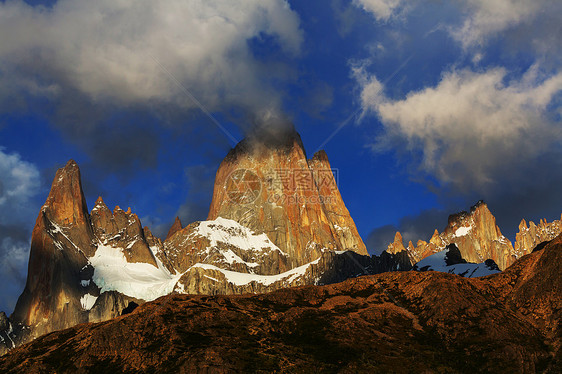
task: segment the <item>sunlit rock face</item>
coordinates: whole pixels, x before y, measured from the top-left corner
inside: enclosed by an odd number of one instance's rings
[[[326,250],[351,250],[360,254],[367,254],[366,248],[344,203],[338,190],[336,177],[324,152],[319,152],[308,161],[299,135],[293,131],[289,131],[274,139],[248,138],[236,146],[227,156],[218,169],[215,181],[214,193],[208,219],[213,220],[219,217],[233,220],[258,233],[265,233],[276,246],[288,256],[288,262],[291,267],[300,266],[315,260]]]
[[[436,230],[428,243],[422,240],[418,241],[415,247],[411,242],[406,249],[412,265],[431,255],[443,251],[449,244],[456,244],[464,260],[473,263],[482,263],[486,260],[490,259],[494,261],[501,270],[505,269],[521,256],[513,247],[511,243],[501,232],[492,213],[484,202],[480,201],[467,212],[464,211],[450,216],[445,230],[441,233]],[[403,250],[402,236],[397,233],[394,242],[389,245],[387,252],[392,253],[397,253]]]
[[[538,224],[530,221],[528,227],[526,222],[524,219],[520,222],[519,231],[516,235],[516,240],[514,245],[514,249],[517,256],[520,257],[531,252],[537,245],[543,242],[552,240],[562,232],[562,214],[560,220],[556,220],[550,223],[547,222],[546,219],[541,219]]]

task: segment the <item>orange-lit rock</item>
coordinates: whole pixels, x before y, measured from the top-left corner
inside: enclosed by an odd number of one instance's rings
[[[290,267],[299,266],[317,259],[324,250],[350,250],[366,255],[367,251],[351,217],[340,195],[328,158],[324,152],[317,153],[311,160],[307,160],[300,137],[295,131],[280,135],[275,141],[252,138],[245,139],[231,150],[219,167],[216,176],[213,196],[208,219],[213,220],[219,217],[231,219],[258,233],[264,233],[284,252],[288,254]]]

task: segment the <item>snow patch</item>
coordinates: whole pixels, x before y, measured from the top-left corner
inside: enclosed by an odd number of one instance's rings
[[[81,297],[80,301],[81,305],[84,310],[89,310],[93,307],[95,303],[98,298],[97,296],[94,296],[88,293]]]
[[[204,275],[204,277],[214,281],[216,282],[220,282],[218,279],[211,277],[207,275]]]
[[[279,281],[284,281],[287,283],[291,283],[299,277],[304,275],[310,266],[319,262],[320,258],[316,260],[283,273],[275,275],[261,275],[245,273],[241,273],[222,269],[213,265],[197,263],[191,267],[194,268],[200,268],[208,270],[214,270],[220,272],[225,276],[227,281],[237,286],[244,286],[254,281],[263,285],[268,286]]]
[[[168,294],[172,292],[175,285],[182,274],[172,274],[158,261],[158,267],[145,263],[128,263],[121,249],[103,245],[99,245],[95,254],[89,260],[94,269],[93,281],[100,289],[101,293],[108,291],[117,291],[125,295],[147,301],[151,301],[157,298]]]
[[[485,263],[468,263],[456,264],[447,266],[446,264],[447,250],[443,250],[425,258],[414,265],[420,271],[436,271],[459,275],[467,278],[487,276],[501,271],[488,268]]]
[[[470,226],[468,227],[461,227],[456,230],[454,234],[454,237],[459,237],[466,236],[472,229],[472,227]]]
[[[259,251],[263,249],[267,249],[276,250],[283,254],[286,254],[278,248],[264,233],[258,235],[248,228],[239,224],[238,222],[220,217],[214,220],[200,222],[198,227],[196,233],[208,239],[211,247],[216,247],[219,242],[227,243],[247,251]]]

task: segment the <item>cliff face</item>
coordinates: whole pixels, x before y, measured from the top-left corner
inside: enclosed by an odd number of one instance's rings
[[[93,269],[89,267],[87,257],[92,255],[95,251],[94,237],[82,189],[79,169],[74,161],[70,161],[65,167],[57,171],[52,188],[45,204],[41,209],[33,231],[26,287],[19,299],[11,319],[13,323],[34,326],[34,336],[71,326],[88,320],[80,304],[80,299],[90,287],[81,287],[81,280],[89,279]]]
[[[463,212],[449,217],[449,222],[446,229],[441,236],[443,241],[448,244],[453,243],[457,245],[464,259],[470,262],[481,263],[488,259],[494,260],[501,270],[505,269],[515,261],[516,257],[511,243],[501,232],[492,213],[484,202],[480,202],[471,208],[470,212]]]
[[[232,150],[221,164],[216,175],[213,198],[208,219],[213,220],[219,217],[234,220],[258,234],[264,233],[283,252],[287,254],[290,267],[300,266],[315,260],[326,250],[351,250],[367,256],[366,249],[358,233],[354,223],[340,195],[335,178],[325,152],[318,152],[311,160],[307,160],[299,135],[293,132],[275,140],[275,144],[252,138],[243,141]]]

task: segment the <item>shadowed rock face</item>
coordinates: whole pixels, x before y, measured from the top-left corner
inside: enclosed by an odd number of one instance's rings
[[[122,372],[399,372],[538,372],[559,373],[562,368],[560,343],[562,303],[562,236],[549,243],[541,250],[525,256],[502,273],[478,279],[468,279],[444,273],[395,272],[357,278],[326,286],[309,286],[280,290],[269,294],[234,296],[202,296],[170,295],[136,308],[131,314],[100,324],[86,324],[45,336],[14,350],[0,359],[0,364],[5,372],[92,372],[103,370]]]

